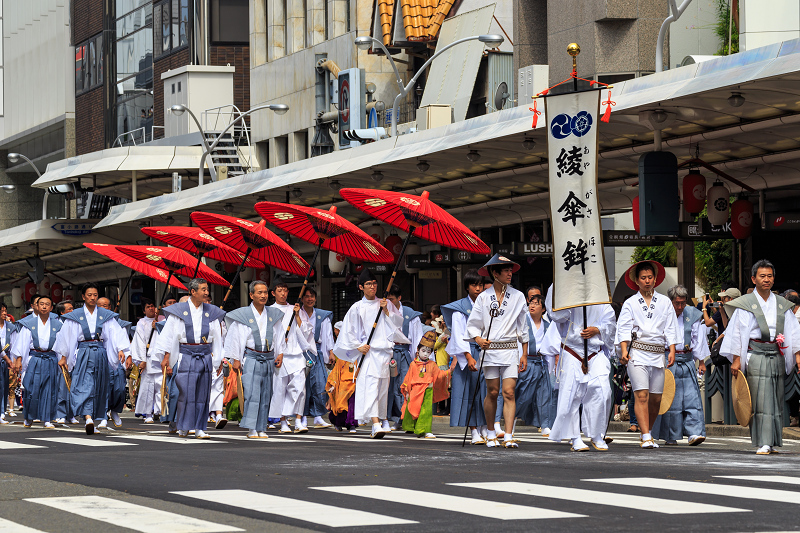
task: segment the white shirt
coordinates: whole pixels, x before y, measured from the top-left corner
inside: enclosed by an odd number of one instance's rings
[[[366,344],[376,317],[380,311],[382,316],[378,319],[374,334],[369,344],[370,348],[365,357],[361,372],[367,376],[381,378],[388,378],[390,370],[388,364],[392,358],[394,345],[402,326],[403,316],[395,306],[388,302],[386,308],[389,313],[388,317],[380,308],[380,301],[377,297],[371,300],[362,297],[360,301],[356,302],[348,311],[343,321],[343,325],[333,349],[335,357],[352,362],[360,361],[362,355],[357,349]]]
[[[471,354],[471,349],[468,338],[466,328],[467,322],[467,318],[462,312],[454,312],[451,319],[452,324],[449,341],[445,349],[450,356],[456,358],[459,365],[462,370],[467,366],[466,352]],[[474,308],[475,301],[470,299]]]
[[[617,325],[616,339],[615,343],[628,342],[628,350],[630,361],[636,366],[651,366],[663,369],[665,365],[663,352],[655,353],[631,348],[631,334],[635,331],[637,335],[637,341],[666,348],[672,345],[683,346],[683,332],[678,323],[674,307],[667,296],[654,292],[649,307],[639,291],[624,302]]]
[[[225,339],[224,348],[225,356],[230,359],[235,360],[242,360],[245,348],[255,349],[255,344],[252,333],[252,329],[248,326],[232,320]],[[268,314],[265,306],[262,313],[259,313],[251,303],[250,307],[255,316],[262,342],[266,335],[267,327],[270,326],[274,329],[272,330],[273,343],[271,347],[275,355],[283,353],[285,346],[284,340],[285,334],[284,326],[282,321],[268,322]]]
[[[706,358],[710,357],[710,349],[707,341],[708,329],[702,318],[692,324],[691,335],[691,342],[690,347],[694,359],[704,362]],[[683,322],[685,319],[683,312],[677,318],[680,328],[683,328]],[[684,343],[679,343],[676,347],[677,350],[684,350]]]
[[[152,357],[158,336],[157,330],[153,331],[158,317],[151,318],[143,317],[137,323],[136,329],[131,346],[131,356],[133,361],[138,364],[147,361],[146,371],[149,373],[161,373],[160,364],[161,360]],[[147,348],[148,341],[150,345],[149,351]]]
[[[509,285],[499,309],[499,315],[492,320],[490,313],[490,306],[498,300],[494,287],[484,291],[476,299],[467,322],[466,335],[465,341],[479,337],[495,342],[518,342],[524,344],[528,342],[528,336],[526,318],[528,314],[525,296],[519,291]],[[491,366],[507,366],[519,364],[520,355],[519,346],[508,349],[490,349],[485,351],[484,364]],[[491,321],[491,331],[488,330]]]
[[[736,309],[728,322],[719,352],[733,363],[734,356],[739,356],[741,360],[741,370],[745,371],[750,358],[749,347],[750,339],[761,339],[761,332],[754,314],[740,309]],[[794,354],[800,349],[800,328],[791,307],[785,312],[784,323],[784,351],[786,374],[791,373],[795,362]],[[770,340],[775,341],[777,325],[777,298],[771,293],[765,302],[755,290],[757,301],[763,310],[770,335]]]
[[[73,320],[65,320],[59,332],[53,349],[59,356],[67,358],[68,367],[71,371],[76,361],[79,342],[84,340],[82,325]],[[117,321],[112,319],[107,321],[103,324],[100,339],[106,351],[109,363],[115,366],[120,364],[118,353],[130,349],[130,344]],[[88,325],[90,334],[95,337],[98,312],[96,307],[94,313],[89,313],[85,305],[76,311],[83,311]],[[101,312],[109,312],[103,308]]]
[[[187,343],[185,322],[180,318],[174,315],[169,315],[156,343],[156,348],[152,355],[161,359],[165,353],[178,356],[178,361],[172,370],[176,370],[180,362],[180,343]],[[222,362],[223,350],[223,340],[220,321],[216,320],[209,322],[209,334],[205,341],[212,345],[212,368],[217,369]],[[197,307],[189,300],[189,307],[192,320],[193,332],[195,340],[202,342],[201,336],[202,326],[202,314],[203,304]]]
[[[7,325],[4,321],[0,326],[0,357],[4,352],[11,360],[11,347],[14,343],[18,334],[16,331],[13,331],[9,337],[9,341],[11,345],[8,350],[4,350],[5,346],[6,338],[6,329]]]

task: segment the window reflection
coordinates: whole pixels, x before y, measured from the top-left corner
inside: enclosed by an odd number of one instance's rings
[[[133,133],[133,140],[130,134],[120,139],[123,144],[138,143],[148,140],[153,120],[153,49],[162,46],[160,41],[154,41],[154,26],[161,28],[162,19],[158,11],[154,14],[152,0],[116,0],[116,60],[115,70],[116,90],[116,134]]]

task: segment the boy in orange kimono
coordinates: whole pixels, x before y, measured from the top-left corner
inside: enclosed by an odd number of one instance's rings
[[[411,363],[401,388],[401,392],[405,398],[405,402],[403,406],[403,430],[415,433],[417,437],[436,438],[431,432],[432,426],[433,404],[449,398],[450,375],[456,363],[455,357],[448,370],[441,370],[437,365],[435,360],[431,359],[436,341],[436,335],[434,329],[428,326],[423,326],[424,333],[417,348],[415,360]]]

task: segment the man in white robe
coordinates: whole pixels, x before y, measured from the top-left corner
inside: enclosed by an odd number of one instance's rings
[[[299,312],[301,320],[306,326],[302,330],[306,337],[306,343],[314,348],[305,353],[306,357],[311,364],[306,381],[306,397],[304,415],[302,421],[303,425],[307,427],[307,416],[313,416],[313,427],[319,430],[333,426],[322,417],[328,412],[325,406],[328,400],[328,393],[325,389],[328,375],[326,367],[330,362],[334,343],[332,323],[332,312],[316,308],[317,293],[315,289],[307,287],[302,299],[303,305]]]
[[[642,261],[631,266],[626,273],[625,280],[629,287],[638,289],[637,293],[627,299],[623,305],[617,324],[616,342],[620,347],[621,354],[620,362],[628,366],[628,373],[635,398],[635,413],[641,433],[641,447],[645,449],[658,448],[650,431],[658,415],[663,391],[665,375],[664,353],[667,349],[667,366],[674,365],[676,345],[683,345],[683,335],[671,302],[667,296],[655,292],[655,287],[664,281],[664,267],[655,261]]]
[[[516,415],[515,389],[518,373],[526,370],[528,349],[527,304],[524,294],[509,285],[513,275],[521,266],[501,255],[496,254],[478,273],[493,280],[493,285],[478,296],[467,321],[467,338],[474,341],[483,352],[483,369],[487,390],[484,406],[485,420],[494,420],[497,408],[497,399],[502,389],[505,430],[503,446],[507,448],[518,448],[518,443],[513,438],[513,427]],[[500,446],[495,429],[488,430],[486,442],[488,447]]]
[[[377,278],[365,267],[359,278],[359,288],[363,293],[363,297],[348,310],[333,351],[336,357],[347,361],[359,363],[356,380],[355,407],[354,418],[362,423],[372,422],[371,438],[382,438],[386,433],[381,424],[387,425],[387,407],[390,372],[389,364],[392,358],[395,341],[400,341],[403,316],[395,306],[387,304],[389,300],[376,298]],[[373,324],[377,324],[371,340],[369,339]]]
[[[583,307],[557,310],[552,309],[553,285],[547,291],[546,304],[551,324],[540,352],[552,357],[558,355],[559,363],[559,389],[557,415],[549,436],[552,441],[570,440],[572,452],[588,451],[588,447],[581,438],[581,428],[597,451],[607,451],[608,447],[604,439],[611,406],[611,389],[609,381],[610,360],[614,352],[616,321],[613,309],[609,304],[586,306],[587,320],[584,328]],[[588,341],[588,363],[587,372],[583,373],[584,339]]]
[[[160,361],[152,356],[158,336],[156,324],[157,320],[157,310],[153,301],[144,298],[143,303],[145,316],[138,321],[131,347],[131,355],[133,362],[139,366],[140,378],[139,390],[134,411],[136,416],[141,416],[145,418],[144,423],[149,424],[154,423],[154,416],[161,415],[161,388],[163,376]]]
[[[280,418],[281,426],[279,433],[292,433],[287,418],[291,416],[295,417],[295,433],[306,433],[308,430],[302,419],[305,406],[306,364],[305,352],[317,346],[313,344],[309,345],[307,341],[310,327],[307,322],[303,322],[299,316],[300,304],[292,306],[287,303],[289,290],[287,284],[278,280],[273,287],[272,293],[276,301],[270,306],[284,312],[283,328],[284,346],[282,354],[276,355],[272,399],[269,411],[269,418]],[[287,340],[286,335],[287,328],[289,332]]]

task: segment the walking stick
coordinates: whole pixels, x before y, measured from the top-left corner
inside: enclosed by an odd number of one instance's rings
[[[161,398],[161,416],[166,416],[167,402],[166,394],[167,390],[167,375],[166,366],[162,370]]]
[[[476,386],[470,402],[470,408],[468,412],[468,417],[465,426],[465,432],[461,447],[464,447],[469,429],[469,422],[473,413],[474,403],[477,397],[480,381],[480,377],[484,360],[486,349],[484,348],[481,355],[481,359],[478,371],[478,378],[476,382]],[[499,316],[499,305],[496,301],[491,303],[490,314],[490,322],[487,330],[486,337],[488,339],[490,335],[494,317]]]
[[[588,349],[588,338],[583,338],[584,348],[584,352],[583,357],[581,362],[581,366],[583,374],[588,374],[588,356],[589,358]],[[587,329],[587,313],[586,306],[582,306],[583,316],[583,330]]]

